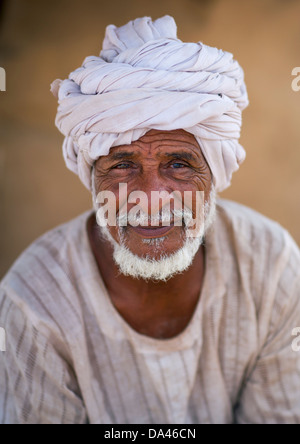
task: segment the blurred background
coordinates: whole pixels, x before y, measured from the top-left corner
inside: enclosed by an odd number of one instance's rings
[[[244,114],[241,142],[247,153],[246,161],[234,176],[232,184],[221,196],[247,205],[284,225],[300,245],[300,173],[300,93],[292,90],[292,69],[300,64],[300,0],[294,0],[125,0],[50,0],[0,0],[0,66],[6,69],[7,91],[0,94],[0,279],[17,257],[34,239],[49,229],[74,217],[91,207],[91,198],[77,177],[65,168],[61,152],[63,138],[54,125],[57,103],[49,90],[50,84],[56,78],[66,78],[70,72],[80,66],[87,55],[99,55],[106,26],[111,23],[120,26],[137,17],[150,16],[155,19],[166,14],[172,15],[177,21],[179,38],[185,41],[199,41],[232,52],[244,69],[251,104]]]

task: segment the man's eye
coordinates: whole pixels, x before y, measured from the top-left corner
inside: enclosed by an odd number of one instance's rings
[[[112,167],[114,169],[126,169],[130,167],[130,164],[128,163],[123,163],[125,162],[121,163],[120,163]]]
[[[171,168],[172,167],[176,169],[187,167],[187,165],[183,163],[178,162],[174,162],[176,163],[171,164]]]

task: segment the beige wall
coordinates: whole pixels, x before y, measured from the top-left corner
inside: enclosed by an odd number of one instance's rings
[[[225,0],[205,1],[197,0],[105,1],[87,0],[8,0],[0,31],[0,65],[7,71],[7,92],[0,92],[0,252],[0,278],[24,248],[45,231],[75,216],[90,207],[90,196],[75,175],[65,169],[61,154],[62,137],[54,125],[56,103],[49,91],[49,85],[56,77],[65,78],[70,71],[81,65],[86,55],[99,54],[106,24],[122,25],[134,17],[149,15],[156,18],[165,14],[173,15],[177,22],[181,40],[198,41],[232,52],[245,70],[251,106],[245,111],[241,142],[247,150],[247,159],[234,178],[232,185],[222,196],[244,203],[278,221],[289,230],[296,240],[300,244],[299,208],[300,202],[300,92],[294,92],[291,87],[293,67],[300,66],[300,1],[284,0]]]

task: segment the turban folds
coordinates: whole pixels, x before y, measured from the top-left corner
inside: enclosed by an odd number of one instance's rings
[[[248,100],[243,71],[230,53],[198,43],[185,43],[178,39],[176,23],[172,17],[166,16],[154,21],[147,17],[137,19],[119,28],[113,25],[107,27],[102,50],[99,57],[95,56],[87,57],[82,66],[70,74],[67,80],[56,80],[51,87],[53,93],[58,97],[59,105],[55,124],[64,135],[63,152],[67,167],[78,175],[87,188],[91,189],[91,169],[95,161],[101,156],[107,155],[111,147],[129,144],[139,139],[151,129],[171,131],[177,129],[182,129],[194,135],[210,168],[217,191],[221,191],[229,186],[232,174],[245,158],[245,151],[238,142],[241,124],[241,112],[248,104]]]

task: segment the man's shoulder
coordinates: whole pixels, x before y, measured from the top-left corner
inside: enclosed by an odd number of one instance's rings
[[[29,332],[30,325],[37,332],[55,343],[61,353],[69,358],[69,352],[64,346],[72,340],[72,326],[77,328],[81,323],[81,306],[80,291],[77,284],[86,270],[82,264],[89,261],[84,260],[89,257],[86,224],[90,212],[87,212],[49,231],[37,239],[23,252],[10,269],[0,284],[0,325],[6,329],[7,335],[11,338],[16,334],[25,335],[20,330],[24,324]],[[90,266],[87,262],[86,267]]]
[[[240,203],[225,199],[218,199],[217,204],[217,218],[219,217],[223,222],[227,222],[233,229],[238,229],[240,234],[242,235],[250,230],[255,234],[256,232],[260,237],[267,232],[269,232],[271,236],[279,237],[280,238],[288,233],[277,221],[273,220],[253,209]]]
[[[300,285],[299,277],[300,257],[300,249],[288,232],[278,223],[252,209],[240,204],[225,200],[218,200],[217,209],[217,217],[207,240],[207,244],[211,249],[212,264],[217,267],[222,280],[226,288],[230,288],[233,296],[239,295],[239,302],[244,296],[245,306],[249,303],[248,297],[252,298],[258,318],[263,314],[269,313],[270,319],[270,328],[275,326],[277,321],[277,315],[284,311],[285,306],[298,300]],[[235,285],[238,290],[233,290]]]
[[[228,243],[231,247],[241,252],[247,253],[257,257],[260,255],[264,257],[266,253],[275,256],[288,249],[293,251],[294,254],[299,257],[299,249],[295,242],[286,229],[282,227],[279,223],[246,206],[236,202],[224,199],[218,199],[217,204],[217,210],[216,227],[215,231],[220,231],[220,235],[223,239],[227,239]]]
[[[1,282],[1,287],[9,286],[15,281],[22,282],[28,285],[32,284],[36,285],[40,282],[44,285],[52,281],[57,277],[57,273],[64,268],[66,261],[70,260],[72,255],[72,250],[81,250],[83,246],[86,227],[86,222],[91,212],[85,212],[77,217],[50,230],[35,240],[16,260]]]
[[[277,231],[282,231],[283,227],[278,223],[255,210],[245,205],[231,200],[225,199],[217,199],[217,212],[233,222],[231,224],[240,223],[244,223],[250,226],[256,227],[257,226],[262,227],[266,227],[266,229]]]

